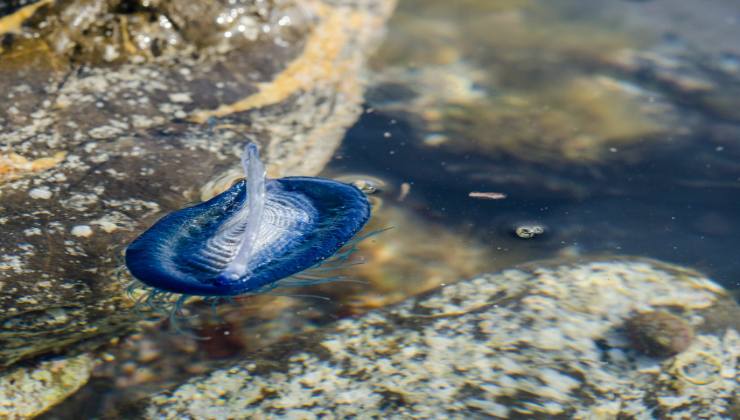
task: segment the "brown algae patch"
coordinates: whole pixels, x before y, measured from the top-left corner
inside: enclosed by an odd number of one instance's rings
[[[651,296],[661,295],[693,325],[700,325],[712,312],[723,307],[736,318],[740,313],[737,305],[718,286],[696,287],[698,283],[712,283],[698,274],[689,276],[680,268],[644,259],[624,259],[530,265],[456,283],[393,307],[368,313],[364,317],[343,320],[325,334],[294,340],[300,346],[277,345],[255,355],[251,360],[189,381],[170,392],[152,397],[146,413],[148,418],[217,418],[259,415],[265,418],[347,416],[426,418],[473,416],[512,418],[527,416],[561,416],[578,419],[607,418],[641,418],[660,411],[662,419],[705,418],[727,415],[739,383],[736,373],[740,351],[740,337],[734,328],[725,326],[712,332],[698,332],[692,344],[679,356],[661,360],[645,356],[632,347],[621,325],[634,313],[662,310],[650,303]],[[703,309],[693,309],[709,301]]]

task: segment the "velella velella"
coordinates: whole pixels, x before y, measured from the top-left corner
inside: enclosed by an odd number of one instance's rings
[[[242,164],[246,177],[236,182],[226,191],[205,202],[167,214],[133,241],[125,250],[125,263],[132,276],[153,289],[149,299],[158,294],[180,296],[177,300],[178,307],[188,296],[227,297],[260,293],[281,286],[322,281],[304,273],[329,261],[338,254],[346,256],[346,252],[337,252],[349,244],[370,218],[370,205],[365,195],[355,186],[324,178],[299,176],[274,179],[268,178],[255,143],[247,143],[242,158]]]

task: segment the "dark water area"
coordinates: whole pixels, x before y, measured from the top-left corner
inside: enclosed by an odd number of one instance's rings
[[[438,148],[420,147],[420,136],[402,115],[386,114],[369,109],[347,135],[342,147],[329,167],[328,172],[359,172],[387,179],[396,191],[403,182],[411,186],[407,201],[417,214],[473,236],[501,252],[516,248],[532,252],[533,256],[566,254],[587,255],[635,255],[658,259],[696,268],[730,289],[740,289],[740,261],[737,257],[740,229],[737,217],[740,212],[740,166],[737,154],[711,144],[702,144],[700,139],[685,141],[675,147],[665,146],[652,152],[651,159],[634,164],[584,165],[541,165],[506,157],[494,160],[471,153],[454,153]],[[546,233],[530,240],[516,238],[514,228],[521,223],[535,223],[545,227]],[[506,195],[506,199],[488,200],[468,197],[470,192],[499,192]]]

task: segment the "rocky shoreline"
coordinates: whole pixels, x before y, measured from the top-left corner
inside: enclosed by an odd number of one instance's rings
[[[569,418],[642,418],[649,412],[665,419],[731,417],[730,410],[737,410],[740,308],[720,286],[693,270],[644,259],[610,258],[573,262],[558,261],[538,263],[462,281],[394,306],[342,321],[325,332],[294,338],[259,352],[240,363],[191,380],[169,392],[152,396],[141,415],[153,419],[206,419],[251,417],[270,418],[390,418],[447,418],[541,416]],[[697,332],[688,348],[672,357],[651,357],[631,344],[626,325],[635,314],[652,314],[668,310]]]

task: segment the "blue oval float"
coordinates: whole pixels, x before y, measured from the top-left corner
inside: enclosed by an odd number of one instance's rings
[[[260,160],[257,145],[249,143],[244,150],[242,162],[247,179],[238,181],[226,191],[207,201],[166,215],[131,243],[125,251],[125,264],[135,278],[159,291],[187,295],[216,296],[231,296],[261,292],[276,287],[280,281],[319,265],[336,253],[363,228],[370,216],[370,205],[365,195],[354,186],[323,178],[307,177],[266,178],[264,166]]]

